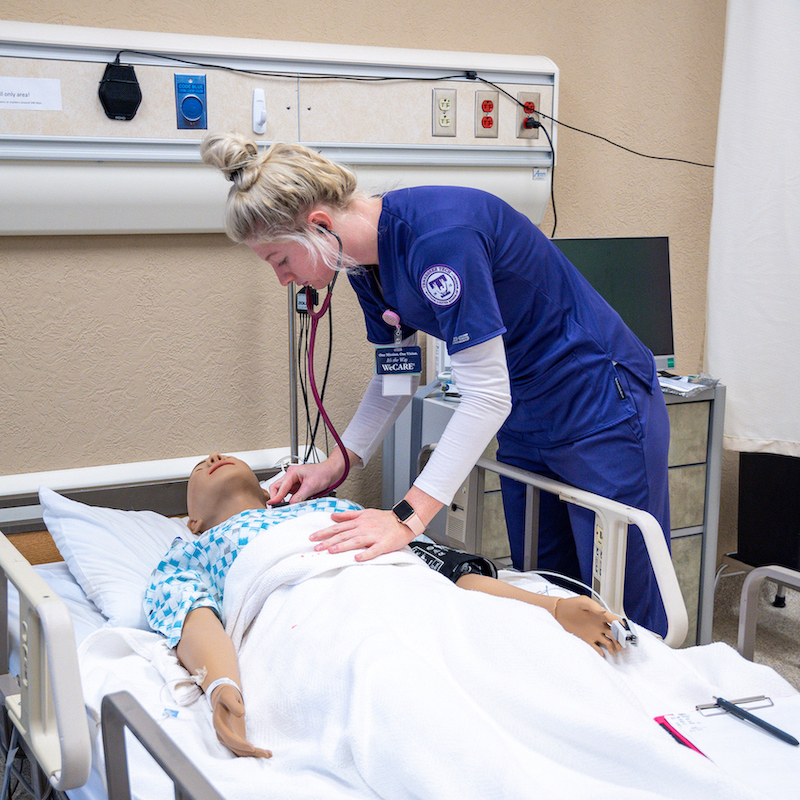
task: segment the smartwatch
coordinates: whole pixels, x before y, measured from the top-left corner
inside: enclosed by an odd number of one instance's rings
[[[420,536],[425,530],[426,526],[417,515],[415,509],[405,500],[400,500],[392,509],[392,511],[401,523],[405,524],[413,532],[415,536]]]

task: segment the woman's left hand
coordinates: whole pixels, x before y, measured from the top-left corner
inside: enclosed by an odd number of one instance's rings
[[[373,509],[369,508],[361,511],[349,511],[331,514],[331,518],[336,524],[313,533],[309,539],[319,543],[313,548],[317,551],[327,550],[333,553],[365,548],[364,552],[355,556],[356,561],[368,561],[379,555],[399,550],[412,541],[415,537],[413,532],[405,524],[401,523],[392,511]]]

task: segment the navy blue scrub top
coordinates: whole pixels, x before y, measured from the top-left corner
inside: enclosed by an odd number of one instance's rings
[[[378,230],[379,282],[371,271],[349,276],[365,316],[368,340],[375,344],[392,344],[394,331],[380,317],[387,308],[398,312],[406,336],[418,329],[444,341],[451,355],[502,334],[508,363],[513,409],[503,429],[528,433],[527,441],[541,447],[560,446],[611,426],[636,413],[618,383],[615,364],[621,365],[651,388],[655,374],[654,357],[579,272],[528,218],[491,194],[476,189],[451,187],[414,187],[385,194]]]

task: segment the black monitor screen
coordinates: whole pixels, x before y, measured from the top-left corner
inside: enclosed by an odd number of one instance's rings
[[[674,353],[668,239],[664,237],[629,238],[556,239],[552,241],[589,282],[620,315],[627,325],[655,355],[660,369],[674,367]]]

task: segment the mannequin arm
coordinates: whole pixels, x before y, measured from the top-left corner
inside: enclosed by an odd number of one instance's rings
[[[478,591],[497,596],[507,597],[543,608],[550,612],[566,631],[577,636],[591,646],[601,655],[605,655],[603,647],[611,653],[617,653],[622,647],[611,634],[611,623],[619,618],[604,609],[599,603],[585,596],[579,596],[563,598],[537,594],[490,577],[476,574],[466,574],[455,583],[461,588]]]
[[[219,678],[229,678],[237,685],[221,684],[214,689],[210,698],[213,715],[213,724],[219,740],[238,756],[271,757],[271,752],[254,747],[247,741],[245,729],[245,709],[241,690],[238,660],[233,644],[212,608],[201,607],[191,610],[184,621],[181,639],[177,647],[178,659],[192,675],[206,669],[206,675],[201,685],[204,692]]]

